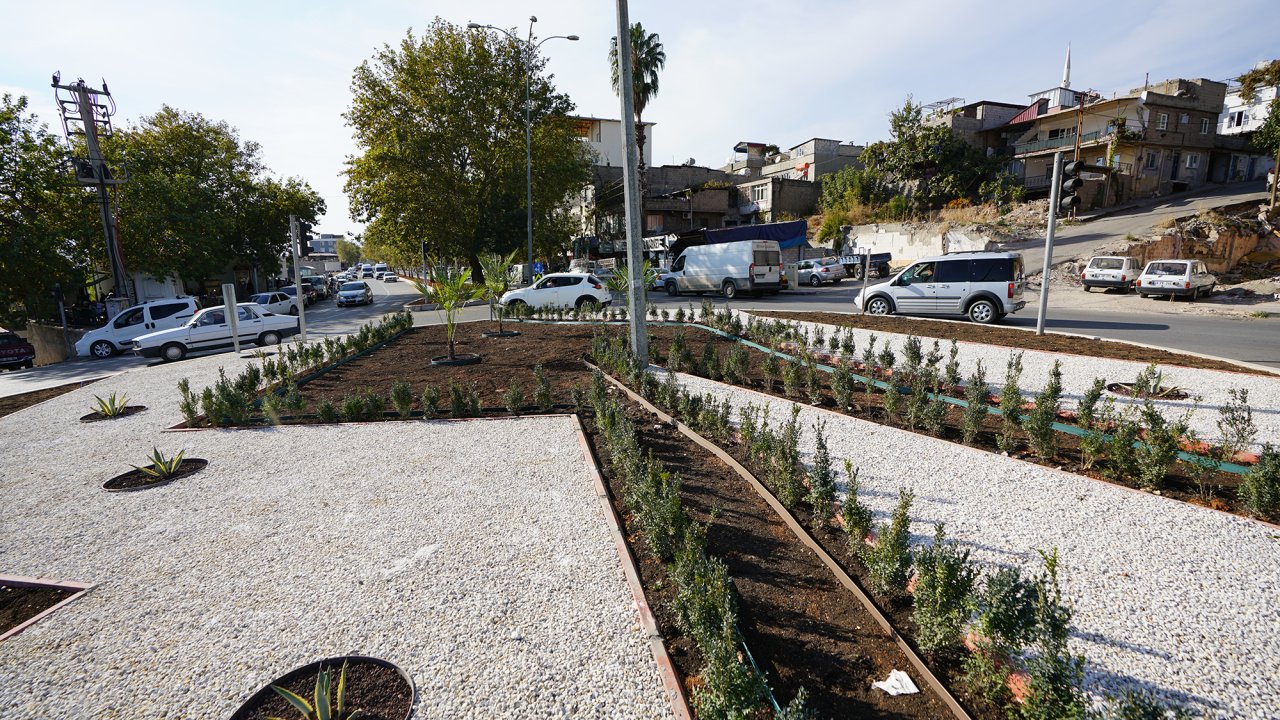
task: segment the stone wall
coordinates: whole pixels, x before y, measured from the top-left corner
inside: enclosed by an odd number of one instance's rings
[[[854,226],[847,234],[858,248],[870,247],[873,253],[890,252],[893,256],[892,263],[893,267],[900,267],[923,257],[939,255],[949,252],[995,250],[999,247],[991,237],[969,229],[952,229],[938,224],[911,225],[905,224],[882,224],[874,225]]]
[[[1224,229],[1210,234],[1210,238],[1185,237],[1175,232],[1132,244],[1125,251],[1126,255],[1137,258],[1143,264],[1155,260],[1165,259],[1192,258],[1203,261],[1210,272],[1220,273],[1233,269],[1243,257],[1253,252],[1266,242],[1266,237],[1251,232],[1232,229]]]
[[[24,334],[27,340],[32,344],[36,351],[35,362],[36,366],[52,364],[68,359],[68,352],[74,353],[74,345],[84,334],[85,330],[68,329],[67,340],[70,344],[70,349],[65,345],[62,328],[58,326],[39,324],[29,322]]]

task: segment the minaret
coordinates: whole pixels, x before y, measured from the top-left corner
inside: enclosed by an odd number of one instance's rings
[[[1069,89],[1070,87],[1071,52],[1069,43],[1068,45],[1064,67],[1063,76],[1061,87]]]

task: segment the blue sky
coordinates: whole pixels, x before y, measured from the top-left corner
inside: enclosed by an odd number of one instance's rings
[[[691,158],[711,167],[724,163],[739,139],[790,146],[816,136],[863,143],[887,136],[887,114],[910,94],[921,103],[952,97],[1024,102],[1030,93],[1057,85],[1067,43],[1072,45],[1072,87],[1109,94],[1141,85],[1147,72],[1153,81],[1176,77],[1232,78],[1261,60],[1280,58],[1280,3],[1270,0],[1120,0],[1072,3],[800,0],[791,2],[632,0],[630,17],[661,37],[669,60],[644,120],[655,121],[653,163],[679,163]],[[617,118],[620,106],[609,85],[608,42],[617,30],[613,3],[606,0],[464,0],[460,2],[373,0],[362,2],[143,1],[34,3],[27,0],[0,0],[4,42],[0,44],[0,91],[27,94],[40,118],[57,127],[49,81],[53,70],[97,84],[105,77],[119,106],[118,124],[152,113],[165,103],[227,122],[261,145],[266,163],[276,174],[302,176],[325,197],[329,211],[317,228],[328,233],[360,229],[350,218],[339,172],[355,148],[341,115],[349,103],[350,72],[384,43],[396,43],[410,27],[424,28],[436,15],[461,25],[471,21],[527,31],[529,14],[538,15],[537,36],[579,34],[580,42],[553,40],[542,47],[558,87],[572,97],[582,114]]]

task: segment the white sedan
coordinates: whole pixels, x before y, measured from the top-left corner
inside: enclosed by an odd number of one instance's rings
[[[612,297],[599,278],[589,273],[573,272],[547,274],[534,285],[509,291],[501,297],[501,304],[508,307],[515,308],[522,305],[532,307],[583,307],[591,304],[606,305],[611,302]]]
[[[297,298],[279,291],[267,293],[261,293],[250,297],[249,302],[259,305],[269,312],[277,314],[298,315]]]
[[[224,306],[214,306],[200,311],[187,323],[179,327],[147,334],[134,338],[133,349],[135,354],[145,357],[160,357],[167,361],[182,360],[188,353],[230,349],[234,346],[231,330]],[[237,307],[237,322],[239,341],[246,344],[251,343],[264,347],[277,344],[299,331],[298,319],[294,316],[273,314],[255,303],[240,303]]]

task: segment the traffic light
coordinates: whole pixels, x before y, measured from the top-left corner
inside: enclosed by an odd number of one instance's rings
[[[303,221],[299,221],[299,256],[309,256],[312,250],[309,240],[312,226],[308,223]]]
[[[1063,183],[1060,190],[1059,207],[1063,212],[1069,212],[1079,205],[1082,199],[1076,193],[1083,185],[1083,181],[1080,177],[1084,164],[1080,161],[1070,161],[1063,165],[1062,173]]]

